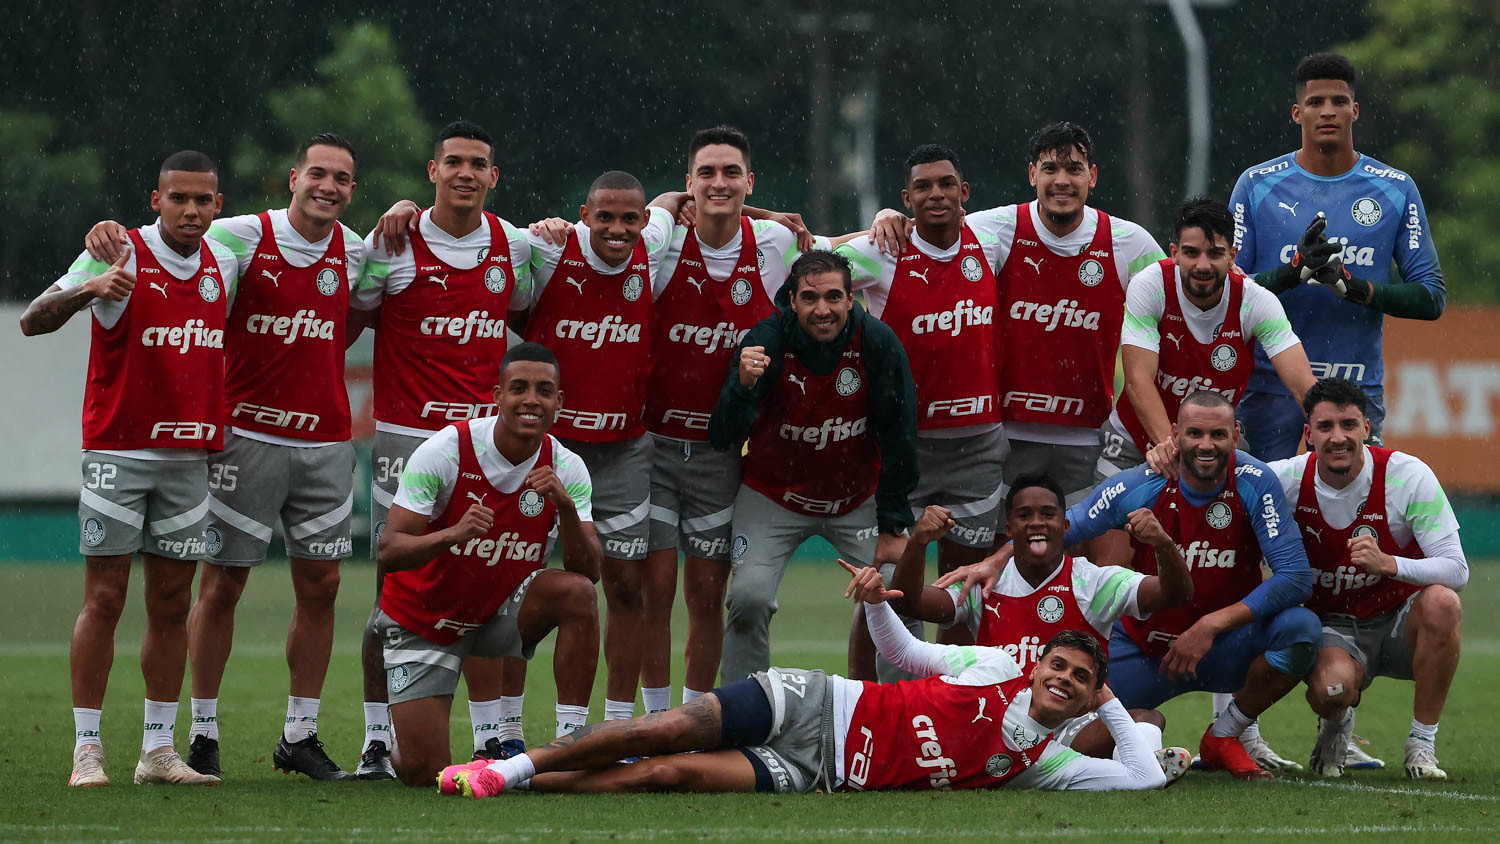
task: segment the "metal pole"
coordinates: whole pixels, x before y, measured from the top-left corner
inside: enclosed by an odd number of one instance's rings
[[[1187,192],[1189,196],[1204,194],[1207,190],[1210,128],[1210,111],[1207,58],[1205,40],[1193,9],[1192,0],[1167,0],[1184,46],[1187,75],[1189,138],[1187,177]]]

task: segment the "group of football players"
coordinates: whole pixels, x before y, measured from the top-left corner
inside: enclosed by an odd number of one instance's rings
[[[1380,445],[1382,317],[1438,318],[1445,292],[1420,198],[1410,176],[1354,151],[1355,69],[1341,55],[1307,56],[1294,74],[1300,149],[1244,171],[1228,204],[1199,196],[1178,210],[1167,254],[1142,227],[1086,205],[1098,175],[1092,138],[1076,123],[1052,123],[1031,137],[1027,170],[1036,200],[966,213],[970,187],[951,148],[923,144],[905,160],[901,210],[882,210],[866,231],[815,237],[797,216],[747,206],[755,182],[746,135],[722,125],[692,135],[685,190],[649,198],[637,178],[612,169],[592,182],[578,213],[517,228],[483,209],[498,180],[492,137],[467,120],[447,125],[433,146],[431,207],[398,202],[365,239],[338,221],[355,192],[356,150],[337,134],[314,135],[296,153],[287,208],[221,219],[215,162],[190,150],[162,162],[149,226],[95,225],[75,263],[21,317],[25,334],[53,332],[86,307],[94,317],[84,409],[80,529],[86,592],[73,636],[74,786],[108,784],[98,724],[133,555],[143,554],[148,623],[140,657],[148,695],[135,783],[220,783],[218,700],[241,593],[281,523],[296,601],[286,646],[290,695],[273,765],[320,779],[396,779],[478,797],[509,789],[779,791],[1002,787],[1098,790],[1159,787],[1184,773],[1192,754],[1163,744],[1159,703],[1191,690],[1218,693],[1200,764],[1251,780],[1302,767],[1271,750],[1254,719],[1300,683],[1320,723],[1309,766],[1322,777],[1379,764],[1354,737],[1354,708],[1375,675],[1416,681],[1407,775],[1440,780],[1434,736],[1459,655],[1460,591],[1469,576],[1451,506],[1424,462]],[[365,742],[353,774],[328,758],[316,731],[342,559],[352,555],[353,460],[343,354],[366,327],[375,330],[372,538],[377,598],[364,634]],[[829,540],[852,576],[848,677],[771,666],[770,627],[784,570],[796,548],[815,534]],[[527,751],[520,726],[528,659],[555,630],[556,742]],[[681,707],[671,708],[671,621],[680,559],[688,625]],[[449,712],[461,673],[468,688],[474,760],[451,766]],[[189,758],[173,749],[177,705],[187,661],[193,666]],[[601,640],[607,675],[603,723],[587,723]],[[921,622],[938,623],[940,645],[921,641]],[[932,542],[941,577],[923,586]]]

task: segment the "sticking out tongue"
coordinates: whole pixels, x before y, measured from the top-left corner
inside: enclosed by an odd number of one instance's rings
[[[1027,546],[1030,552],[1035,556],[1039,557],[1046,554],[1048,544],[1045,538],[1038,539],[1034,538],[1028,541]]]

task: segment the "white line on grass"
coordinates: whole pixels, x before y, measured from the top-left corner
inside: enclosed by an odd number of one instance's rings
[[[1346,783],[1314,780],[1303,783],[1312,786],[1354,791],[1386,793],[1424,797],[1439,797],[1447,799],[1483,801],[1500,801],[1500,796],[1467,793],[1463,792],[1429,790],[1417,787],[1399,786],[1383,787],[1354,783]]]
[[[1046,827],[1003,831],[946,827],[842,827],[823,829],[797,829],[796,838],[817,840],[850,838],[935,837],[962,839],[1107,838],[1125,835],[1157,836],[1180,835],[1200,835],[1275,837],[1342,834],[1437,833],[1494,832],[1495,826],[1352,824],[1329,826],[1108,827]],[[586,829],[548,826],[538,827],[514,826],[505,828],[505,839],[541,838],[548,840],[564,837],[574,840],[652,840],[660,836],[676,838],[687,837],[714,840],[786,840],[789,831],[780,828],[728,827],[683,827],[667,829]],[[318,828],[250,825],[174,827],[170,831],[183,836],[182,840],[230,835],[318,834]],[[116,825],[58,824],[54,825],[0,824],[0,832],[23,834],[121,832],[123,828]],[[387,840],[394,838],[430,839],[435,831],[430,828],[383,828],[377,829],[337,828],[338,836],[353,840],[372,834]]]

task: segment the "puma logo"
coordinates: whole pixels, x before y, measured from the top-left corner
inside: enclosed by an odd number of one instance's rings
[[[1180,343],[1181,337],[1168,332],[1164,335],[1166,339],[1170,340],[1174,343],[1174,347],[1180,351]]]
[[[685,280],[687,283],[692,284],[699,293],[701,293],[701,287],[705,280],[697,280],[690,277],[686,277]]]
[[[485,495],[477,495],[473,492],[467,492],[466,494],[468,498],[473,500],[482,507]]]
[[[283,273],[279,272],[274,274],[267,270],[263,269],[261,271],[262,276],[268,279],[279,289],[279,276]]]
[[[984,609],[994,614],[997,620],[1003,620],[1000,610],[999,602],[984,604]]]
[[[798,386],[804,396],[806,394],[806,388],[804,379],[794,374],[787,374],[787,379]]]
[[[1278,207],[1285,209],[1295,217],[1296,215],[1296,208],[1300,203],[1300,201],[1289,205],[1283,202],[1278,202]]]
[[[1320,544],[1322,542],[1321,531],[1304,525],[1303,530],[1307,533],[1313,535]]]
[[[566,283],[570,284],[576,287],[581,295],[583,292],[583,282],[570,277],[565,278]]]
[[[1039,276],[1040,272],[1040,266],[1046,259],[1034,259],[1028,256],[1023,258],[1024,263],[1031,266]]]
[[[447,273],[441,277],[434,275],[429,275],[427,279],[439,285],[447,292],[448,290],[447,285],[448,277]]]
[[[920,278],[925,284],[929,283],[927,275],[930,269],[929,270],[925,270],[920,273],[914,270],[910,270],[909,274],[914,277]]]
[[[979,706],[978,713],[971,723],[976,723],[982,720],[993,722],[992,718],[984,714],[988,698],[982,696],[979,700]]]
[[[153,282],[148,284],[148,286],[153,289],[158,290],[166,299],[167,295],[167,289],[165,284],[158,284]]]

